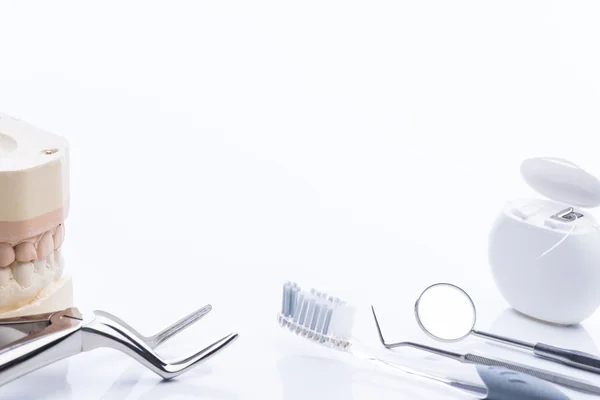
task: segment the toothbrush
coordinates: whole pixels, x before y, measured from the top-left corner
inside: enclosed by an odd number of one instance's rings
[[[375,355],[375,351],[364,346],[351,336],[355,311],[353,306],[338,298],[316,290],[303,291],[298,284],[291,282],[284,282],[283,287],[281,312],[277,316],[279,325],[300,336],[324,346],[351,354],[358,358],[407,375],[434,382],[474,396],[479,399],[498,400],[530,400],[542,398],[552,400],[568,400],[567,396],[552,385],[531,376],[502,368],[477,366],[477,370],[484,384],[478,385],[415,370],[402,365],[385,361]]]

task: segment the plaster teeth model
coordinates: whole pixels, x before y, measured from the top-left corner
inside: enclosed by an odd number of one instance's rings
[[[63,273],[64,265],[62,250],[65,234],[64,222],[68,214],[69,204],[69,166],[68,143],[64,138],[48,133],[10,116],[0,113],[0,318],[49,312],[72,306],[72,279]]]

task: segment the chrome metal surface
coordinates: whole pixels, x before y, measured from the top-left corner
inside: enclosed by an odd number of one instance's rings
[[[47,315],[46,327],[38,332],[34,332],[0,349],[0,386],[24,375],[47,365],[81,352],[81,320],[78,310],[72,308],[62,311]],[[29,329],[32,325],[26,325],[30,323],[36,324],[41,321],[30,321],[26,322],[22,319],[17,319],[12,326],[10,320],[0,320],[0,326],[6,326]]]
[[[489,391],[484,386],[449,378],[442,377],[431,373],[427,373],[415,370],[405,366],[396,364],[373,357],[367,358],[367,360],[386,368],[412,376],[427,380],[432,380],[438,383],[449,386],[461,392],[469,394],[481,399],[485,399]]]
[[[491,340],[499,343],[508,344],[522,349],[529,350],[533,350],[535,345],[534,344],[503,336],[475,330],[471,330],[471,334],[478,337]]]
[[[127,328],[131,332],[145,343],[151,348],[154,349],[170,339],[181,331],[187,328],[197,322],[212,310],[212,305],[207,305],[189,314],[153,336],[144,336],[122,320],[110,313],[103,311],[95,311],[95,315],[104,317],[112,320]]]
[[[372,312],[378,332],[381,343],[385,348],[390,349],[406,346],[417,348],[440,356],[449,358],[462,363],[479,365],[494,366],[500,367],[526,374],[572,389],[582,392],[600,395],[600,387],[585,381],[580,380],[546,370],[535,368],[512,362],[484,357],[474,354],[461,354],[440,349],[415,343],[408,342],[386,343],[385,341],[373,305]]]
[[[448,340],[439,337],[432,333],[422,324],[418,310],[418,306],[422,296],[426,292],[431,288],[441,285],[450,286],[461,291],[469,300],[475,315],[476,313],[474,303],[468,294],[463,290],[455,285],[444,283],[438,283],[425,289],[415,304],[415,316],[418,323],[422,330],[429,336],[434,339],[444,342],[452,342],[464,339],[471,334],[477,337],[512,346],[524,350],[531,351],[537,356],[553,362],[559,363],[583,370],[600,374],[600,358],[596,355],[572,349],[566,349],[542,343],[532,343],[508,337],[476,330],[475,325],[476,317],[473,318],[473,324],[470,331],[466,334],[452,340]],[[433,348],[412,343],[397,343],[395,344],[387,344],[386,347],[390,348],[409,345],[413,347],[418,347],[424,350],[432,352],[439,352],[439,350]],[[558,215],[573,213],[579,216],[572,208],[568,208],[557,214]],[[377,320],[375,316],[376,324]]]
[[[583,217],[584,215],[575,211],[572,207],[569,207],[551,216],[550,218],[563,222],[572,222],[578,219]]]
[[[598,374],[600,371],[600,357],[593,354],[588,353],[572,349],[566,349],[542,343],[537,343],[533,349],[535,355],[550,361],[558,362],[572,367]]]
[[[445,357],[447,357],[459,361],[462,359],[462,355],[458,353],[453,352],[412,342],[405,342],[387,343],[385,342],[379,322],[373,306],[371,306],[372,312],[380,341],[385,348],[390,349],[401,347],[412,347]]]
[[[208,304],[171,325],[155,335],[147,337],[142,335],[128,324],[111,314],[103,311],[96,311],[86,318],[74,307],[54,313],[0,320],[0,331],[6,329],[18,332],[23,337],[0,348],[0,386],[47,365],[81,352],[103,347],[116,349],[132,357],[164,379],[171,379],[187,371],[210,358],[233,342],[239,336],[235,333],[229,334],[186,358],[170,361],[163,359],[155,353],[154,349],[194,323],[210,312],[212,307]]]
[[[535,377],[570,389],[589,394],[600,395],[600,387],[589,382],[573,378],[562,374],[509,361],[499,360],[468,353],[464,355],[464,363],[499,367],[518,372],[527,374]]]
[[[414,306],[414,313],[417,323],[423,332],[427,334],[430,337],[441,342],[450,343],[461,341],[470,335],[476,324],[476,310],[474,302],[467,292],[461,288],[453,284],[447,283],[436,283],[426,288],[417,299]],[[472,311],[472,321],[467,329],[464,330],[464,334],[453,338],[443,338],[436,334],[433,334],[425,325],[420,314],[419,307],[424,295],[431,290],[439,287],[449,287],[458,292],[468,301]]]

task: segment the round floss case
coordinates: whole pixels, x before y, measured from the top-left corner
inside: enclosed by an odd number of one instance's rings
[[[588,210],[600,205],[600,180],[571,162],[561,159],[544,157],[527,159],[521,164],[521,173],[528,185],[546,199],[520,199],[508,203],[497,218],[489,234],[489,262],[494,280],[503,297],[518,312],[546,322],[565,325],[577,324],[590,316],[600,306],[600,232],[597,222]]]

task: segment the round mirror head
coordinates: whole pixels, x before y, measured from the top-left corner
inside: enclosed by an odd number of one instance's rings
[[[415,314],[418,324],[424,332],[435,339],[446,342],[454,342],[459,341],[467,337],[474,328],[476,320],[476,310],[473,301],[465,291],[454,285],[446,283],[440,283],[431,286],[424,290],[418,299],[415,305]]]

